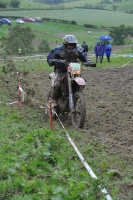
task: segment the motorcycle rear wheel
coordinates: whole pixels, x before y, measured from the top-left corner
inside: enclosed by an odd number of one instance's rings
[[[79,128],[83,128],[85,122],[86,112],[86,105],[85,98],[83,92],[76,92],[74,96],[74,112],[72,112],[71,116],[72,124],[76,129]]]

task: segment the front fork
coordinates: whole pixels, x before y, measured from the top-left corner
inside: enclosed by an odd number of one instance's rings
[[[69,106],[72,114],[73,111],[74,113],[74,98],[72,90],[71,78],[69,73],[67,74],[68,82],[69,96]]]

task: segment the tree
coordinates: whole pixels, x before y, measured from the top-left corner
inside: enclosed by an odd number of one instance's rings
[[[20,1],[18,0],[11,0],[9,4],[11,6],[9,7],[18,8],[20,4]]]
[[[124,44],[124,40],[129,36],[133,36],[133,27],[129,26],[125,27],[125,25],[121,25],[118,27],[112,27],[111,31],[110,29],[109,32],[110,35],[113,39],[113,44],[118,45],[122,45]]]
[[[112,7],[114,11],[116,11],[118,7],[119,6],[113,5]]]
[[[93,9],[91,8],[93,8],[92,4],[85,4],[85,6],[84,4],[85,8]]]
[[[72,19],[72,24],[75,25],[77,25],[77,22],[73,20]]]
[[[7,7],[7,3],[4,2],[0,2],[0,8],[6,8]]]
[[[32,53],[33,51],[33,47],[32,42],[35,37],[35,34],[33,33],[31,28],[29,27],[24,27],[17,25],[15,27],[11,28],[10,33],[9,31],[9,36],[4,42],[6,51],[10,54],[19,54],[19,53],[18,49],[22,48],[21,54],[24,55],[29,54],[27,53]]]
[[[133,9],[130,9],[129,13],[132,14],[133,14]]]
[[[47,0],[47,4],[59,4],[63,2],[63,0]]]
[[[44,53],[45,52],[49,52],[50,51],[50,47],[48,41],[44,39],[43,41],[42,39],[42,41],[38,47],[39,51],[39,52]]]

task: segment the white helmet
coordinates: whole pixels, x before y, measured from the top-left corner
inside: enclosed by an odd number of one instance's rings
[[[65,51],[68,53],[72,53],[75,48],[76,48],[76,44],[78,44],[78,42],[76,38],[74,37],[76,36],[70,35],[66,35],[66,36],[62,38],[64,47],[65,47]],[[67,46],[69,44],[73,44],[74,47],[72,49],[68,49]]]

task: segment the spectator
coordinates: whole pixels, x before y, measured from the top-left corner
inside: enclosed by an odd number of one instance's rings
[[[20,56],[21,56],[22,50],[19,46],[18,51]]]
[[[84,43],[83,41],[82,48],[83,46],[83,52],[89,53],[88,52],[88,46],[85,41]]]
[[[102,63],[102,46],[99,41],[98,43],[97,41],[96,47],[95,45],[94,50],[96,58],[96,63],[98,63],[98,56],[100,59],[100,63]]]
[[[105,50],[105,42],[103,42],[101,43],[102,49],[102,61],[104,56]]]
[[[110,43],[109,44],[109,40],[105,46],[105,52],[108,62],[110,62],[110,56],[112,51],[112,47]]]

